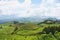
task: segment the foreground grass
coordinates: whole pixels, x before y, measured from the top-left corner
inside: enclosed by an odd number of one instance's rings
[[[8,26],[11,24],[9,23],[10,24],[6,23],[8,24],[4,24],[0,25],[3,27],[0,29],[0,40],[60,40],[60,32],[55,32],[54,35],[51,33],[47,34],[43,34],[40,32],[42,32],[44,28],[49,27],[59,27],[60,25],[60,24],[42,24],[38,25],[34,24],[25,24],[24,27],[23,25],[24,29],[21,29],[22,24],[21,26],[20,25],[16,25],[12,23],[12,26]],[[19,26],[21,27],[18,27],[18,30],[16,31],[15,32],[12,36],[11,34],[14,30],[15,28],[15,26]],[[31,29],[28,30],[25,28],[29,27]],[[37,29],[32,29],[35,28]]]
[[[26,36],[14,35],[0,35],[0,40],[56,40],[58,39],[53,36],[54,35],[48,34],[49,35],[45,34],[43,34],[41,35],[30,36]]]

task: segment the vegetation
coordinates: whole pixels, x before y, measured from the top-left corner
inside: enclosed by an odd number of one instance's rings
[[[60,40],[60,23],[59,23],[56,21],[49,20],[45,20],[45,21],[37,24],[33,23],[20,23],[15,21],[13,22],[9,22],[4,24],[0,24],[0,40]]]

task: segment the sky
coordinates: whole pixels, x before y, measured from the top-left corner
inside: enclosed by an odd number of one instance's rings
[[[41,17],[51,17],[60,19],[60,0],[0,0],[0,19],[6,19],[15,18],[28,17],[38,17],[36,16]]]

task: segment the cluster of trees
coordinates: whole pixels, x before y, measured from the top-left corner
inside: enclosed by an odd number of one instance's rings
[[[60,20],[45,20],[42,22],[38,23],[38,25],[41,24],[52,24],[59,23],[60,25]]]
[[[47,35],[48,34],[51,32],[54,36],[54,34],[56,31],[60,32],[60,26],[58,27],[54,26],[52,27],[48,26],[50,27],[46,27],[43,29],[43,33],[44,31]]]

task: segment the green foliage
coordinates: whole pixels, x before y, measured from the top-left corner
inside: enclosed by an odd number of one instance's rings
[[[5,24],[0,24],[1,29],[0,30],[0,40],[60,40],[60,24],[56,23],[57,24],[42,24],[38,25],[34,23],[17,23],[17,21],[15,25],[13,22],[9,22]],[[10,34],[13,33],[13,35]]]
[[[55,34],[56,39],[59,40],[60,40],[60,32],[56,31]]]

